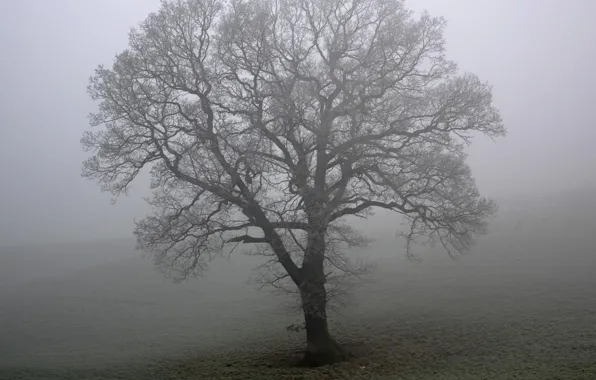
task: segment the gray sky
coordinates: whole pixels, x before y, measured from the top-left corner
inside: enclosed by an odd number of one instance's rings
[[[102,194],[94,183],[80,178],[81,161],[86,157],[79,145],[81,134],[87,127],[87,114],[95,108],[86,93],[87,80],[98,63],[109,64],[116,53],[127,47],[127,31],[160,5],[158,0],[0,0],[0,124],[2,148],[0,152],[0,246],[33,242],[98,239],[109,237],[129,236],[133,228],[133,219],[142,217],[147,210],[141,198],[146,194],[147,183],[138,183],[130,195],[111,207],[109,194]],[[449,22],[446,34],[450,58],[458,62],[462,70],[473,72],[494,85],[495,102],[501,110],[509,132],[506,138],[493,142],[487,139],[478,139],[470,150],[470,160],[481,191],[492,196],[554,192],[596,182],[596,127],[593,120],[593,93],[596,89],[596,47],[595,0],[409,0],[408,5],[415,10],[427,9],[431,14],[444,16]]]

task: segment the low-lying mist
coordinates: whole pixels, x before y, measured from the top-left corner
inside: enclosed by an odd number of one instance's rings
[[[244,256],[239,249],[226,258],[216,258],[202,278],[175,285],[155,270],[151,261],[133,250],[134,239],[29,247],[2,248],[2,307],[0,311],[0,370],[11,367],[94,366],[132,360],[142,360],[224,347],[239,341],[263,340],[263,334],[275,341],[278,332],[292,343],[295,335],[286,335],[285,326],[301,322],[292,298],[275,296],[270,289],[259,290],[250,280],[262,258]],[[596,259],[592,234],[596,225],[596,205],[587,192],[540,199],[501,200],[501,212],[491,225],[491,230],[466,254],[453,259],[439,246],[414,246],[413,252],[418,261],[405,258],[404,241],[394,236],[398,220],[388,214],[378,213],[368,221],[362,221],[362,231],[375,239],[364,252],[352,252],[353,256],[370,259],[377,264],[358,286],[334,309],[331,318],[336,324],[357,324],[387,315],[415,324],[437,312],[443,315],[476,313],[483,318],[520,318],[530,312],[521,306],[526,305],[536,313],[546,312],[552,308],[577,312],[594,295]],[[265,333],[257,327],[267,325]]]

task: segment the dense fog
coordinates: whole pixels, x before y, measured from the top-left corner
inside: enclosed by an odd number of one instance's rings
[[[404,3],[418,15],[425,10],[448,21],[444,34],[448,55],[463,72],[472,72],[492,86],[495,107],[500,111],[508,135],[497,140],[478,134],[465,150],[479,193],[495,201],[499,208],[487,228],[467,252],[451,254],[440,245],[415,244],[407,252],[402,216],[380,209],[367,218],[348,217],[347,222],[371,240],[369,245],[346,250],[347,257],[371,265],[364,276],[353,279],[331,302],[329,318],[333,331],[348,331],[345,340],[356,346],[374,347],[373,329],[381,325],[394,349],[373,351],[380,357],[394,351],[405,379],[418,378],[418,367],[462,379],[488,378],[501,379],[550,373],[546,362],[560,369],[560,378],[587,378],[596,371],[593,363],[596,283],[596,150],[593,146],[596,136],[591,110],[596,82],[593,14],[596,2],[581,0],[567,3],[552,0],[458,1],[422,0]],[[115,199],[90,180],[81,178],[81,163],[90,155],[81,149],[81,136],[89,127],[87,115],[98,108],[85,91],[96,65],[112,65],[115,55],[127,48],[128,31],[161,6],[159,0],[99,1],[55,0],[2,1],[0,5],[0,125],[3,145],[0,155],[0,378],[171,378],[169,371],[153,377],[155,362],[193,357],[184,367],[191,379],[206,371],[211,359],[195,364],[194,358],[217,348],[229,352],[235,345],[263,349],[277,343],[286,357],[300,349],[304,338],[286,328],[301,323],[300,297],[258,286],[264,257],[249,255],[245,244],[229,245],[211,260],[203,275],[176,284],[156,269],[149,254],[135,248],[134,224],[151,213],[149,171],[141,172],[128,193]],[[213,364],[220,375],[242,376],[226,365]],[[354,369],[378,368],[366,359],[355,359]],[[490,372],[473,372],[474,363]],[[278,368],[265,359],[267,368]]]
[[[1,246],[128,237],[133,230],[133,220],[142,218],[149,210],[141,198],[149,195],[148,182],[140,181],[134,185],[129,196],[119,199],[117,206],[110,206],[110,194],[100,193],[94,182],[80,179],[81,162],[86,156],[79,143],[83,131],[88,128],[87,114],[97,109],[85,92],[89,77],[98,64],[112,64],[114,55],[126,47],[128,30],[160,6],[157,0],[119,2],[115,1],[81,3],[74,0],[63,0],[53,3],[31,0],[2,3],[0,44],[5,58],[0,61],[0,81],[3,87],[0,121],[5,145],[1,152],[3,186],[0,206],[3,216],[0,227]],[[469,161],[481,193],[493,197],[531,197],[595,185],[596,177],[593,167],[596,157],[592,144],[595,132],[590,116],[591,90],[596,84],[596,73],[590,68],[596,54],[591,43],[594,32],[590,17],[596,6],[592,1],[577,1],[570,5],[555,1],[480,1],[464,0],[448,3],[436,0],[406,1],[406,6],[419,11],[426,9],[432,16],[444,16],[448,23],[445,33],[448,57],[458,63],[462,71],[471,71],[492,85],[496,104],[502,114],[508,133],[507,137],[495,141],[479,136],[469,148]]]

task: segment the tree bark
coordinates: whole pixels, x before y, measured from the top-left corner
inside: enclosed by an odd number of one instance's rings
[[[312,367],[336,363],[345,360],[344,350],[335,342],[329,333],[326,310],[326,291],[323,283],[306,284],[302,292],[302,298],[307,342],[303,365]]]
[[[332,338],[329,332],[328,327],[326,307],[327,303],[327,292],[325,287],[326,277],[324,271],[324,258],[325,248],[324,230],[310,237],[305,258],[301,269],[302,279],[300,290],[305,321],[306,336],[307,344],[303,364],[307,366],[318,366],[336,363],[345,359],[344,352]]]

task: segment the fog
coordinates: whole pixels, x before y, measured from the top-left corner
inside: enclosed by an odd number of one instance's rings
[[[382,341],[388,351],[373,351],[382,362],[397,365],[405,379],[417,379],[428,370],[430,380],[438,373],[471,380],[492,373],[495,379],[544,377],[554,374],[563,379],[590,378],[589,363],[593,363],[596,314],[594,306],[596,258],[593,239],[596,205],[591,198],[576,196],[582,203],[569,202],[567,198],[550,199],[547,205],[527,199],[502,213],[490,234],[482,238],[469,254],[453,261],[440,247],[416,247],[417,261],[405,259],[402,241],[392,236],[394,218],[381,214],[365,231],[377,239],[365,252],[377,265],[330,316],[335,333],[344,332],[343,341],[371,350]],[[202,278],[174,284],[155,271],[150,260],[138,257],[129,249],[130,239],[110,242],[53,245],[48,250],[25,248],[2,253],[27,254],[27,260],[11,261],[4,254],[0,265],[3,284],[0,293],[0,378],[52,379],[217,378],[276,377],[278,356],[291,358],[303,345],[302,334],[286,332],[286,326],[300,323],[296,299],[259,289],[251,280],[261,259],[236,253],[229,258],[216,258]],[[354,363],[357,372],[368,364],[366,357]],[[330,378],[347,378],[341,372]],[[41,254],[52,254],[44,263]],[[377,374],[379,369],[371,365],[370,370]]]
[[[269,296],[247,282],[259,261],[239,255],[215,261],[204,278],[177,286],[163,279],[134,248],[133,224],[151,210],[142,198],[149,195],[148,177],[143,175],[128,194],[112,205],[110,194],[102,193],[94,182],[81,178],[81,163],[87,156],[80,147],[81,134],[88,128],[87,115],[97,108],[86,93],[88,78],[99,63],[109,65],[116,54],[126,48],[128,31],[159,6],[159,0],[15,0],[0,2],[0,122],[2,147],[0,154],[0,379],[4,368],[48,368],[59,363],[82,365],[161,357],[167,352],[188,352],[214,337],[214,331],[225,321],[235,333],[218,338],[217,345],[229,344],[238,336],[248,341],[262,332],[250,333],[243,315],[249,305],[260,304],[253,314],[260,324],[281,329],[296,321],[285,300]],[[550,0],[408,0],[408,6],[418,12],[424,10],[447,19],[446,39],[449,59],[493,85],[494,97],[509,133],[496,141],[478,136],[469,149],[469,161],[481,193],[496,199],[501,208],[489,231],[468,254],[454,261],[438,247],[416,247],[421,263],[405,259],[404,242],[395,236],[397,219],[382,211],[368,221],[358,221],[358,227],[376,240],[365,254],[381,264],[372,276],[377,295],[375,310],[416,318],[415,332],[440,308],[455,321],[467,312],[476,320],[534,318],[562,309],[559,323],[567,329],[552,336],[593,344],[595,338],[586,326],[579,339],[572,327],[596,324],[594,305],[596,250],[592,235],[596,229],[596,133],[592,113],[596,75],[595,22],[596,2],[588,0],[565,2]],[[361,290],[355,294],[342,315],[357,316],[374,302]],[[578,359],[593,352],[593,348],[577,351]],[[224,299],[227,310],[224,317],[217,313]],[[397,300],[391,288],[401,289]],[[348,327],[353,322],[339,318]]]
[[[159,6],[158,0],[94,1],[59,0],[54,2],[28,0],[24,1],[3,1],[0,5],[0,46],[3,58],[0,62],[1,103],[0,124],[4,148],[0,151],[2,187],[0,198],[0,245],[71,241],[130,236],[135,218],[139,219],[148,211],[141,197],[148,195],[146,183],[136,183],[129,197],[120,199],[117,206],[110,206],[110,196],[99,192],[95,184],[80,178],[81,161],[86,157],[79,144],[82,132],[88,128],[87,114],[96,107],[86,94],[88,79],[98,64],[110,64],[115,54],[127,47],[127,31]],[[596,133],[590,112],[596,73],[592,68],[596,53],[592,42],[595,32],[591,16],[596,9],[596,3],[586,0],[565,3],[552,0],[532,1],[419,0],[406,2],[415,10],[427,9],[432,15],[444,16],[448,21],[446,36],[449,57],[459,63],[461,70],[473,72],[493,85],[496,105],[500,108],[509,136],[496,142],[479,137],[471,147],[469,160],[481,191],[488,196],[536,196],[591,185],[596,182],[596,172],[592,167],[596,159],[596,151],[592,146]]]

